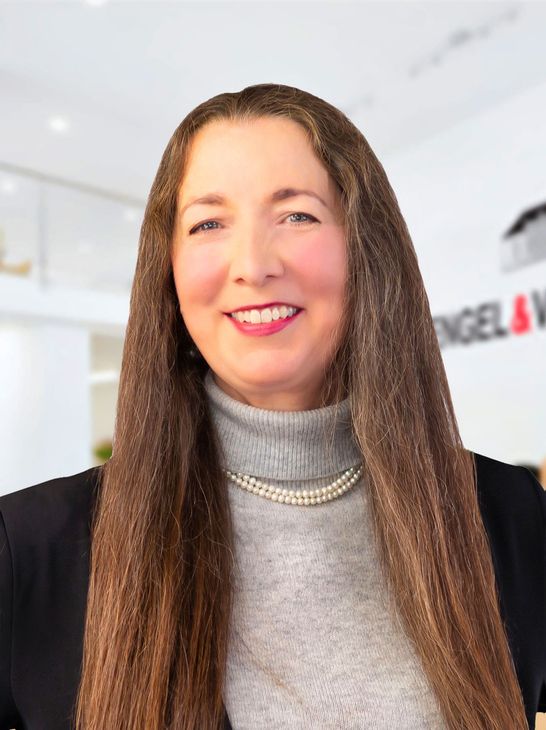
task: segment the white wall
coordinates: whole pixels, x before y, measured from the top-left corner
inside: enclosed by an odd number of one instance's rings
[[[4,385],[0,390],[0,440],[2,456],[0,460],[0,494],[14,491],[47,479],[80,471],[91,466],[90,440],[89,333],[85,327],[69,324],[50,324],[43,322],[10,322],[5,320],[0,323],[0,380]]]
[[[398,152],[382,160],[412,235],[434,316],[449,314],[490,301],[500,302],[502,327],[509,328],[515,296],[526,295],[525,305],[531,316],[531,330],[520,334],[511,332],[505,337],[486,339],[442,349],[463,440],[467,448],[506,461],[542,461],[546,456],[546,323],[540,327],[530,296],[541,297],[542,307],[546,312],[546,259],[542,259],[510,271],[503,269],[503,235],[521,211],[540,201],[546,202],[546,151],[544,137],[544,120],[546,116],[546,87],[544,83],[411,149]]]
[[[92,450],[98,440],[112,436],[117,388],[102,384],[92,385],[91,374],[118,367],[121,360],[121,345],[129,306],[128,297],[117,294],[58,286],[41,288],[37,281],[0,275],[0,474],[0,495],[59,476],[77,473],[97,463]],[[102,344],[103,353],[95,353],[97,343]],[[109,403],[104,399],[108,391],[112,397]]]

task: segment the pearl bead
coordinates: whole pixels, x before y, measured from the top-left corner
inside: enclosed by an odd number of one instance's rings
[[[358,482],[363,472],[363,465],[361,464],[345,471],[329,485],[312,490],[294,490],[269,485],[255,477],[223,469],[229,480],[241,488],[247,491],[275,502],[303,506],[307,506],[324,503],[342,496]]]

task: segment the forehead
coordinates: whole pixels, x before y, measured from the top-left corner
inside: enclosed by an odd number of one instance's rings
[[[307,131],[297,122],[286,117],[263,116],[244,120],[219,119],[208,122],[196,132],[189,146],[202,152],[204,148],[224,143],[228,140],[234,144],[247,146],[251,148],[257,144],[268,148],[273,146],[278,147],[284,145],[290,147],[303,147],[313,154]]]
[[[263,183],[271,186],[287,184],[304,187],[314,183],[326,195],[329,188],[329,174],[315,153],[305,131],[298,123],[286,118],[265,117],[246,121],[216,120],[207,124],[196,133],[189,145],[183,177],[180,184],[180,193],[199,194],[206,192],[211,184],[219,187],[238,183],[243,187]]]

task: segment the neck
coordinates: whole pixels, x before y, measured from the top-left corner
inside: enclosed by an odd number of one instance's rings
[[[204,383],[213,423],[217,433],[222,451],[222,465],[229,470],[276,480],[297,480],[314,479],[336,474],[360,463],[363,458],[353,435],[349,399],[323,407],[306,410],[284,411],[263,409],[239,401],[224,391],[214,380],[213,374],[210,369],[205,376]]]

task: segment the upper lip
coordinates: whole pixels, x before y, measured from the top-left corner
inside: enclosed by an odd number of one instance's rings
[[[272,302],[257,304],[250,304],[243,306],[241,306],[235,309],[225,312],[225,314],[230,314],[235,312],[240,311],[255,309],[259,309],[267,307],[280,306],[288,306],[293,307],[297,309],[302,309],[296,305],[290,304],[284,302],[278,301],[274,301]]]

